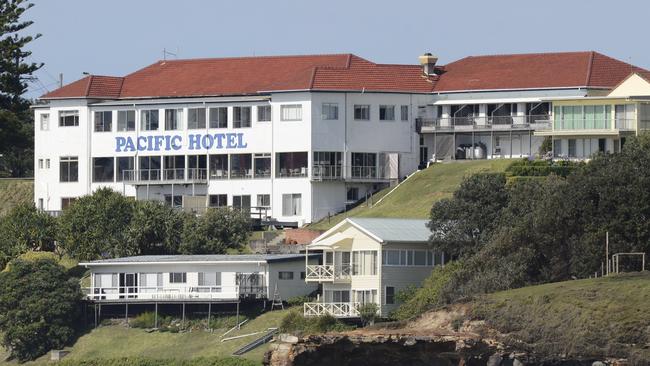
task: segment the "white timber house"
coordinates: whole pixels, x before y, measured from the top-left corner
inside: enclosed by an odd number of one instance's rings
[[[79,264],[90,270],[90,287],[83,289],[87,300],[93,303],[119,304],[154,303],[237,303],[242,300],[272,300],[277,291],[283,301],[290,297],[308,295],[317,289],[316,284],[305,282],[305,256],[298,254],[286,255],[158,255],[126,257],[91,261]],[[317,263],[317,258],[308,258],[310,263]]]
[[[307,246],[306,260],[311,258],[309,251],[322,251],[321,264],[306,264],[306,283],[319,283],[323,288],[316,302],[304,303],[304,316],[313,316],[330,315],[341,318],[355,318],[359,316],[359,307],[370,302],[378,306],[379,315],[386,316],[398,306],[396,296],[399,291],[411,286],[420,286],[423,280],[429,276],[434,267],[444,265],[445,259],[444,253],[435,253],[428,244],[431,233],[426,226],[427,220],[376,218],[347,218],[317,238]]]

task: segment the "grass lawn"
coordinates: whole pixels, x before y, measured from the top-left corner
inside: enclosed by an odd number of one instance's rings
[[[439,163],[416,173],[378,204],[371,205],[363,204],[349,211],[310,225],[308,227],[317,230],[327,230],[347,217],[389,217],[412,218],[427,218],[433,203],[441,199],[450,197],[457,188],[464,177],[480,172],[503,172],[515,160],[509,159],[462,161],[448,163]],[[377,193],[371,201],[376,202],[394,188],[387,188]]]
[[[627,274],[603,278],[569,281],[522,288],[488,295],[474,306],[476,314],[501,331],[509,334],[514,339],[523,341],[539,351],[549,354],[562,354],[575,355],[586,354],[597,355],[604,350],[622,357],[628,357],[640,360],[650,358],[650,350],[642,346],[650,340],[648,330],[650,323],[650,272]]]
[[[185,359],[201,357],[228,357],[237,349],[259,337],[261,334],[225,342],[221,342],[221,336],[227,329],[216,330],[212,333],[205,331],[196,331],[184,333],[154,332],[148,333],[141,329],[129,328],[119,325],[101,326],[80,337],[72,347],[67,348],[70,352],[66,359],[116,358],[137,356],[146,358],[175,359]],[[278,310],[265,313],[249,321],[242,326],[241,330],[229,333],[227,337],[242,335],[259,331],[263,331],[270,327],[278,327],[283,317],[287,314],[288,310]],[[263,345],[241,356],[260,363],[268,345]],[[49,362],[49,353],[33,362],[24,363],[27,365],[41,365]],[[0,360],[6,359],[6,351],[0,348]],[[19,364],[14,361],[4,363],[0,361],[0,365]]]
[[[0,216],[4,215],[15,206],[22,203],[33,203],[34,192],[33,187],[33,180],[23,179],[0,179]]]

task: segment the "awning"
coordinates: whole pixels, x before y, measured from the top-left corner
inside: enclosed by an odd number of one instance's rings
[[[315,249],[316,250],[329,249],[333,249],[335,246],[347,243],[352,241],[353,239],[341,233],[336,233],[323,239],[317,242],[314,242],[308,245],[309,250]]]
[[[544,98],[534,97],[529,97],[527,98],[510,98],[488,99],[483,99],[477,98],[473,99],[445,100],[440,100],[436,101],[431,105],[454,105],[477,104],[491,104],[514,103],[541,102]]]

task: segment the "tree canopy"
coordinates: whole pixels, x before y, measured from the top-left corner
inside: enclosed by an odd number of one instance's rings
[[[240,247],[248,238],[251,228],[250,221],[250,217],[247,211],[239,210],[235,210],[228,208],[211,208],[203,215],[197,218],[193,217],[188,218],[185,222],[182,238],[182,243],[179,249],[182,254],[225,254],[227,250],[231,248],[235,249]]]
[[[55,219],[46,213],[37,210],[33,205],[24,204],[14,207],[6,216],[0,217],[0,268],[4,268],[5,264],[10,260],[28,251],[53,251],[55,248],[55,243],[56,223]]]
[[[20,259],[12,260],[4,271],[0,272],[0,332],[2,336],[2,345],[10,351],[11,355],[21,361],[33,360],[52,349],[61,349],[75,334],[75,322],[78,318],[81,295],[78,279],[68,277],[64,268],[51,259],[41,259],[31,261]]]

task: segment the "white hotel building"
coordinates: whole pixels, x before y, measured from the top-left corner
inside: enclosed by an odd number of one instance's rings
[[[262,221],[295,227],[339,212],[349,204],[407,175],[432,158],[466,159],[535,156],[544,138],[534,131],[550,129],[553,116],[552,99],[604,95],[637,68],[594,52],[559,53],[468,57],[441,67],[433,56],[421,56],[421,65],[380,65],[350,54],[334,55],[257,57],[160,61],[121,78],[91,75],[43,95],[35,106],[35,205],[45,211],[60,211],[77,198],[105,186],[137,199],[159,200],[191,211],[218,206],[249,207]],[[598,145],[607,151],[615,150],[614,140]]]

